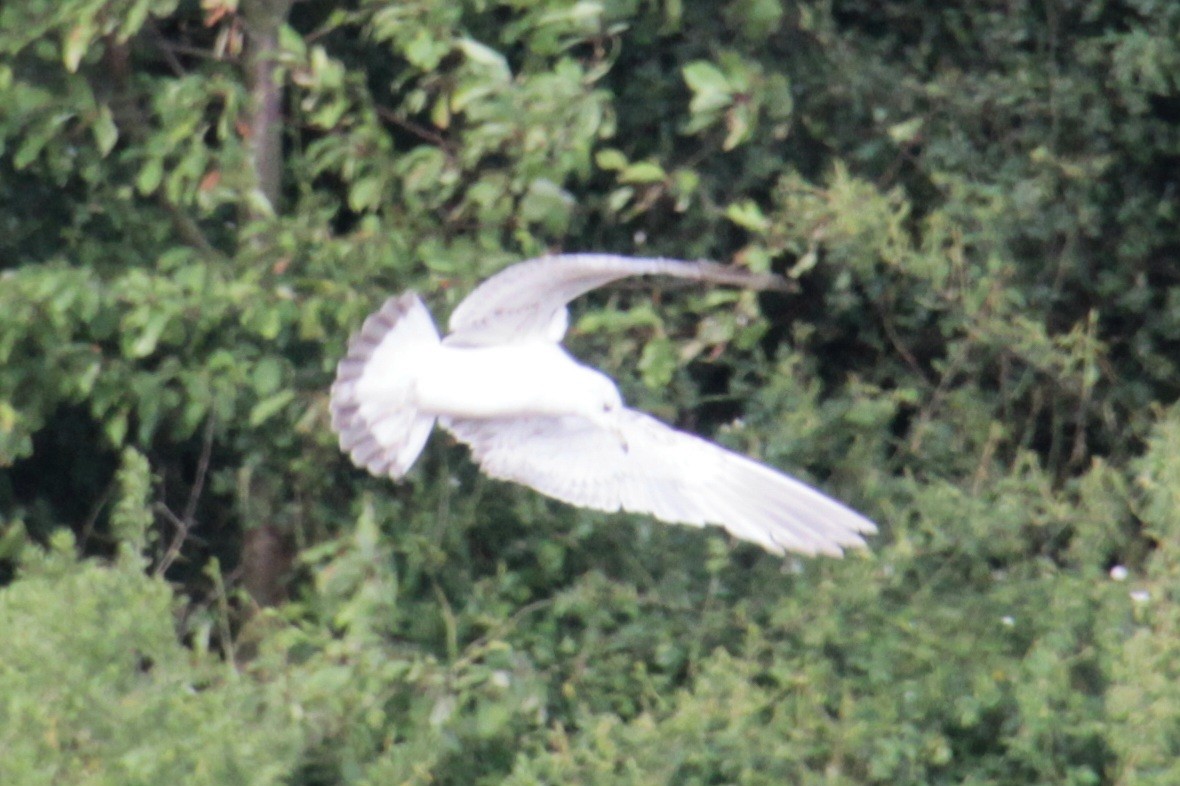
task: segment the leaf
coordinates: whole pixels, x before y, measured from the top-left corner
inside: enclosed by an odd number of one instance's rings
[[[294,391],[287,389],[259,401],[251,410],[248,420],[250,427],[256,427],[272,417],[294,399],[295,395]]]
[[[451,109],[449,99],[444,95],[440,95],[433,103],[430,114],[431,120],[435,127],[444,130],[450,127],[451,123]]]
[[[0,560],[11,561],[16,561],[29,540],[27,531],[23,523],[19,520],[3,522],[0,526]]]
[[[104,157],[109,154],[119,139],[119,133],[111,112],[109,106],[105,105],[100,106],[98,115],[90,127],[99,150]]]
[[[471,38],[461,38],[458,42],[458,46],[470,62],[483,68],[491,78],[499,82],[506,83],[511,80],[512,74],[507,61],[501,53]]]
[[[649,341],[644,347],[638,366],[644,383],[649,389],[656,390],[667,386],[671,381],[679,365],[678,352],[670,340],[663,338],[657,338]]]
[[[891,125],[887,130],[890,137],[894,142],[900,145],[912,144],[919,139],[922,132],[925,121],[922,116],[917,116],[905,121]]]
[[[118,447],[124,444],[125,439],[128,427],[128,410],[125,408],[107,417],[103,424],[103,428],[111,445]]]
[[[711,116],[732,103],[733,89],[725,75],[711,63],[704,61],[696,61],[685,66],[682,71],[685,80],[693,94],[690,104],[690,112],[694,115]]]
[[[752,130],[756,114],[756,108],[749,104],[744,103],[733,106],[725,115],[727,132],[722,148],[727,151],[732,150],[749,138]]]
[[[569,217],[576,203],[572,195],[551,181],[543,178],[532,181],[520,204],[520,214],[526,221],[543,225],[548,231],[558,234],[564,231],[569,222]]]
[[[163,177],[163,165],[161,160],[157,158],[152,158],[145,162],[141,168],[136,180],[136,188],[141,194],[146,195],[153,193],[158,189]]]
[[[627,166],[628,160],[622,152],[613,148],[609,148],[598,151],[595,155],[595,161],[599,168],[610,171],[620,170]]]
[[[280,386],[283,376],[283,365],[277,358],[267,357],[260,360],[254,367],[252,374],[253,387],[256,393],[264,396],[274,393]]]
[[[302,61],[307,55],[307,46],[301,34],[288,24],[282,24],[279,29],[279,46],[285,52],[293,55]]]
[[[663,182],[667,176],[665,170],[658,164],[651,162],[639,162],[627,166],[619,176],[620,182],[642,184]]]
[[[94,35],[93,20],[87,19],[77,24],[68,31],[63,42],[62,60],[67,70],[71,73],[75,73],[87,51]]]
[[[427,28],[420,28],[403,50],[408,61],[416,67],[423,71],[435,71],[443,57],[451,50],[451,42],[437,40]]]
[[[143,358],[153,353],[157,347],[160,337],[167,326],[170,318],[170,314],[162,311],[151,312],[138,336],[126,351],[130,358]]]
[[[725,214],[728,219],[739,226],[757,233],[765,233],[771,226],[771,221],[764,214],[759,206],[752,199],[747,199],[729,205],[726,209]]]
[[[382,180],[374,176],[361,178],[353,183],[349,190],[348,202],[351,209],[359,212],[375,208],[380,204],[383,184]]]
[[[699,93],[719,93],[728,94],[731,90],[729,82],[723,73],[712,63],[705,61],[695,61],[684,66],[682,72],[685,80],[692,91]]]
[[[608,195],[607,202],[608,208],[612,213],[616,213],[622,210],[632,199],[635,193],[635,189],[630,187],[622,187],[613,191]]]

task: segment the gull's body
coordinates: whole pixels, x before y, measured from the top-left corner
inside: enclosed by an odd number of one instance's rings
[[[578,363],[558,345],[543,342],[529,341],[519,343],[481,347],[452,347],[444,343],[424,357],[416,382],[414,402],[423,411],[440,416],[489,418],[513,416],[579,414],[586,405],[582,400],[584,391],[597,392],[604,384],[614,388],[614,384],[604,375]]]
[[[412,466],[436,422],[469,446],[486,474],[526,485],[552,497],[593,510],[645,512],[665,521],[701,526],[712,523],[771,551],[840,554],[842,547],[864,545],[860,534],[876,531],[872,522],[797,480],[625,407],[615,384],[607,376],[578,362],[559,345],[568,323],[566,303],[584,292],[629,275],[655,274],[763,288],[777,285],[778,280],[708,263],[579,254],[541,258],[511,266],[481,284],[452,312],[449,336],[441,339],[423,302],[412,292],[388,300],[350,341],[348,354],[340,363],[331,396],[332,422],[344,450],[371,473],[399,478]]]

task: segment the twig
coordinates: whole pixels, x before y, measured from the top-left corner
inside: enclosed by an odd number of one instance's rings
[[[506,619],[464,647],[464,655],[454,660],[451,669],[455,670],[469,666],[477,661],[493,636],[498,637],[508,630],[517,625],[524,617],[554,604],[555,598],[544,598],[529,603],[519,609]],[[435,589],[437,593],[441,595],[441,591],[436,584]]]
[[[106,505],[110,498],[114,487],[114,482],[108,485],[92,508],[81,529],[78,540],[78,549],[84,549],[95,526],[98,518],[102,510]]]
[[[376,105],[375,110],[379,117],[410,132],[424,140],[437,146],[450,156],[452,155],[452,150],[446,139],[442,135],[401,116],[391,109]]]
[[[160,51],[175,76],[180,77],[186,76],[187,72],[176,56],[176,52],[196,57],[210,57],[206,50],[168,41],[163,34],[155,20],[149,17],[145,22],[145,27],[150,31],[153,42]]]
[[[178,516],[166,505],[162,502],[157,503],[156,510],[167,518],[175,526],[175,532],[164,555],[153,572],[156,577],[161,577],[177,559],[184,544],[189,538],[191,530],[197,525],[195,515],[207,476],[211,455],[215,417],[211,412],[206,422],[203,437],[202,447],[195,478],[182,515]]]
[[[931,380],[916,358],[904,344],[899,336],[882,304],[873,299],[873,303],[887,338],[894,348],[911,369],[929,386],[933,384]]]
[[[175,561],[179,555],[182,546],[187,538],[189,528],[182,519],[175,514],[168,506],[161,502],[157,502],[153,507],[155,511],[169,520],[175,528],[175,532],[169,545],[153,572],[153,576],[157,578],[162,577],[167,570]]]
[[[203,437],[202,447],[195,479],[187,501],[182,521],[191,526],[194,522],[195,511],[205,483],[210,462],[215,421],[215,415],[211,412],[206,422]]]

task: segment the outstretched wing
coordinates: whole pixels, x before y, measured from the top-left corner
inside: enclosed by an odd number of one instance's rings
[[[621,413],[618,433],[574,416],[480,420],[440,419],[440,424],[470,446],[474,457],[488,475],[521,483],[549,496],[577,506],[606,511],[625,511],[649,514],[660,520],[697,526],[719,525],[738,538],[753,542],[776,554],[788,551],[840,555],[843,548],[864,546],[860,533],[876,532],[873,522],[803,483],[700,438],[675,430],[642,413],[627,409]]]
[[[451,315],[447,343],[455,345],[490,345],[535,338],[556,342],[564,335],[568,322],[566,304],[584,293],[625,277],[641,275],[661,275],[761,289],[783,288],[786,283],[777,276],[756,274],[740,269],[709,262],[690,262],[659,258],[638,258],[601,254],[568,254],[543,257],[512,265],[484,281],[459,304]]]

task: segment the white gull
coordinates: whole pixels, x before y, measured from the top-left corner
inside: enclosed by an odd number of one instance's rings
[[[468,446],[486,475],[520,483],[572,505],[600,510],[645,513],[663,521],[699,526],[718,524],[734,536],[775,552],[842,554],[842,548],[864,546],[861,534],[876,532],[873,522],[796,479],[626,407],[613,380],[576,360],[559,345],[568,325],[567,303],[583,293],[625,277],[652,274],[756,288],[777,288],[783,280],[711,263],[593,254],[569,254],[544,257],[510,266],[482,283],[456,307],[449,322],[450,334],[441,339],[426,307],[414,291],[388,299],[350,340],[346,357],[339,363],[330,401],[332,426],[353,462],[374,474],[399,479],[415,462],[436,422]]]

